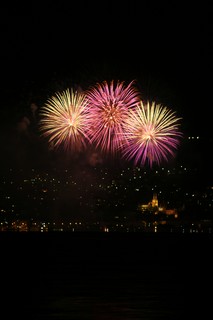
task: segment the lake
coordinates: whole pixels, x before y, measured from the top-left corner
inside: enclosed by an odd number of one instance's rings
[[[191,318],[198,315],[202,319],[209,319],[209,313],[212,309],[212,249],[213,239],[212,234],[184,234],[162,233],[125,233],[83,232],[75,233],[67,232],[39,233],[18,233],[2,232],[0,236],[1,252],[1,289],[2,293],[1,304],[1,311],[4,315],[3,319],[9,319],[13,316],[34,320],[49,319],[92,319],[113,319],[181,319],[186,317]]]

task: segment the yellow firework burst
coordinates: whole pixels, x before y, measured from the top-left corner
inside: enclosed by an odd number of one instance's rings
[[[48,139],[49,145],[53,148],[57,148],[62,145],[64,149],[80,151],[82,148],[86,147],[89,141],[88,133],[88,128],[87,123],[90,116],[88,104],[85,95],[81,92],[75,91],[71,88],[66,90],[62,92],[58,92],[47,101],[40,111],[41,120],[40,121],[40,130],[42,135]]]

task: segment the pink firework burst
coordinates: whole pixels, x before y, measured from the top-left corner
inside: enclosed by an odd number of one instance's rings
[[[177,118],[174,112],[167,108],[154,102],[150,104],[149,101],[145,106],[141,100],[134,110],[130,110],[127,120],[124,126],[127,143],[124,143],[122,147],[123,156],[128,160],[134,159],[134,165],[145,165],[147,162],[151,168],[154,162],[159,165],[162,161],[168,161],[171,157],[175,157],[175,151],[177,150],[182,134],[179,129],[179,122],[180,118]]]
[[[113,79],[109,84],[106,80],[102,83],[98,83],[87,91],[86,95],[90,106],[90,110],[92,114],[89,125],[90,127],[90,137],[96,148],[100,147],[101,151],[114,153],[118,150],[122,143],[124,138],[123,131],[123,125],[128,117],[130,109],[136,106],[140,102],[139,91],[133,85],[134,81],[130,82],[126,87],[123,82],[114,83]]]
[[[73,89],[67,89],[61,93],[57,93],[49,99],[45,105],[41,109],[40,113],[41,117],[40,124],[40,129],[43,136],[48,138],[49,145],[53,148],[57,148],[62,145],[64,149],[71,150],[80,151],[81,149],[86,147],[89,141],[88,130],[88,120],[90,116],[88,105],[86,98],[84,94],[77,91],[74,92]]]

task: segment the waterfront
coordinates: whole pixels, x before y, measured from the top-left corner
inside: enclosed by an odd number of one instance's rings
[[[156,232],[205,233],[212,233],[212,207],[213,191],[211,173],[208,169],[204,175],[204,168],[197,170],[189,166],[182,165],[166,168],[162,167],[157,170],[148,170],[140,168],[116,168],[116,170],[102,166],[64,169],[17,169],[8,168],[2,171],[0,177],[0,200],[1,204],[0,231],[37,231],[41,232],[52,231],[91,231]]]

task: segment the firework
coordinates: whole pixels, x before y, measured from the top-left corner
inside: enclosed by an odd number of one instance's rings
[[[81,149],[86,147],[89,140],[87,123],[90,116],[88,105],[86,98],[84,94],[77,91],[74,92],[72,88],[64,91],[62,93],[58,92],[48,100],[41,110],[40,114],[41,116],[40,125],[40,129],[43,136],[48,138],[49,145],[53,148],[57,148],[62,145],[64,149],[80,151]]]
[[[118,81],[115,84],[113,80],[108,84],[106,80],[102,83],[98,83],[87,91],[86,95],[89,103],[92,116],[89,123],[90,129],[90,135],[92,143],[94,144],[96,148],[100,147],[101,151],[115,153],[119,148],[121,144],[124,137],[123,132],[123,124],[128,116],[129,112],[129,109],[134,107],[139,101],[139,92],[133,85],[133,81],[129,83],[126,87],[123,82]]]
[[[176,117],[175,113],[166,107],[155,103],[148,103],[144,105],[142,101],[134,109],[129,111],[129,116],[124,126],[127,143],[123,144],[122,148],[123,157],[129,160],[134,158],[134,165],[145,165],[147,162],[151,168],[154,162],[159,165],[162,161],[168,161],[170,158],[175,156],[175,152],[179,144],[182,134],[179,129],[179,120],[181,119]]]

